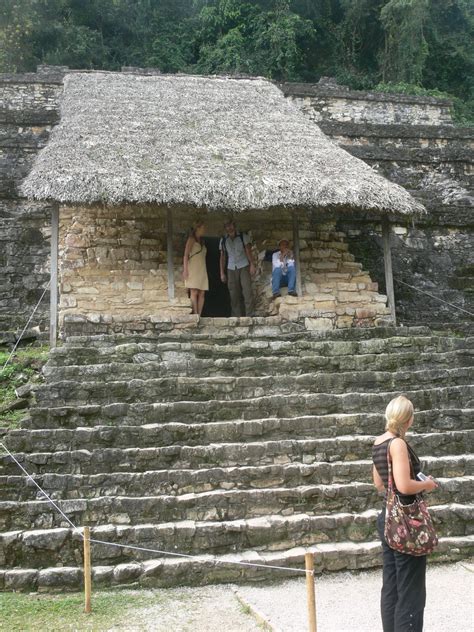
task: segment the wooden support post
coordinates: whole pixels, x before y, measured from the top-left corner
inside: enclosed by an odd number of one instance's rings
[[[300,266],[300,252],[299,229],[299,222],[298,217],[296,212],[293,212],[293,248],[295,261],[296,271],[296,291],[299,297],[302,295],[301,264]]]
[[[88,614],[91,613],[91,562],[90,539],[90,527],[86,526],[84,528],[84,595],[85,599],[84,612]]]
[[[315,592],[314,569],[314,553],[306,553],[305,556],[306,579],[307,595],[308,617],[309,626],[308,628],[309,632],[317,632],[316,607]]]
[[[50,265],[50,347],[53,348],[57,346],[57,333],[58,311],[58,256],[59,234],[59,207],[55,205],[52,210],[51,221],[51,242]]]
[[[385,217],[382,222],[383,252],[384,250],[384,265],[385,273],[386,291],[392,320],[394,325],[396,325],[396,319],[395,302],[393,278],[392,264],[390,239],[391,233],[391,229],[388,221]]]
[[[175,297],[174,271],[173,244],[173,222],[171,208],[167,208],[167,258],[168,280],[168,297],[171,302]]]

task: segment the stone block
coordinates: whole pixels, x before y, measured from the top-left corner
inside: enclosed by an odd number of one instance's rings
[[[334,301],[315,301],[314,306],[315,309],[319,311],[326,311],[335,312],[336,306],[336,302]]]
[[[69,534],[69,529],[65,528],[60,529],[32,530],[25,533],[23,537],[23,543],[27,546],[37,549],[54,550],[59,549],[64,543]]]
[[[35,590],[38,574],[38,570],[31,570],[13,569],[11,570],[6,570],[4,574],[4,586],[5,590],[12,590],[16,591],[29,590]]]
[[[334,328],[334,323],[333,319],[329,318],[311,318],[307,317],[309,318],[305,318],[305,325],[306,329],[311,330],[330,330]]]
[[[144,286],[142,282],[136,281],[130,281],[126,283],[127,288],[131,290],[143,290]]]
[[[346,315],[344,316],[338,316],[336,323],[337,328],[348,328],[352,327],[354,320],[353,316]]]
[[[372,318],[376,317],[377,313],[376,309],[368,308],[360,308],[356,309],[356,317],[359,319],[363,319]]]
[[[40,570],[38,574],[37,583],[38,591],[60,590],[60,591],[73,589],[77,589],[81,586],[83,574],[79,568],[69,567],[59,567]]]
[[[337,262],[329,261],[318,261],[313,264],[314,269],[319,270],[334,271],[334,272],[338,270],[338,264]]]
[[[80,294],[84,294],[95,295],[99,294],[99,290],[97,287],[87,286],[76,286],[75,291]]]
[[[114,570],[112,566],[92,566],[92,578],[94,585],[103,586],[108,586],[112,582],[113,574],[113,570]]]
[[[113,578],[114,582],[119,583],[127,583],[132,582],[138,578],[142,571],[142,565],[138,563],[135,563],[126,563],[117,565],[113,570]]]

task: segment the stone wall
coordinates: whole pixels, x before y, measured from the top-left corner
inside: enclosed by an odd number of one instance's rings
[[[392,248],[398,321],[408,323],[457,322],[472,319],[466,311],[474,313],[474,227],[473,164],[474,129],[454,127],[449,116],[449,105],[446,101],[431,98],[373,94],[345,91],[338,87],[329,90],[326,85],[284,84],[283,88],[286,94],[317,120],[322,130],[346,150],[366,162],[382,175],[406,188],[425,205],[429,213],[415,222],[400,222],[393,225]],[[340,217],[337,224],[338,229],[346,233],[350,250],[385,292],[381,228],[379,224],[360,217],[347,219]],[[350,101],[346,110],[339,108],[343,93]],[[366,115],[361,116],[357,113],[364,103],[368,107]],[[437,298],[431,298],[422,292],[427,292]],[[418,288],[413,290],[403,283]],[[447,302],[460,308],[456,310]]]
[[[324,81],[317,84],[291,83],[283,83],[279,85],[287,96],[291,96],[306,113],[316,122],[327,121],[338,121],[358,123],[388,124],[429,125],[452,125],[451,112],[452,102],[445,99],[404,95],[397,95],[373,92],[353,91],[329,81]]]
[[[311,115],[325,132],[344,148],[365,161],[385,176],[407,188],[426,205],[430,215],[413,225],[395,225],[392,247],[395,277],[474,312],[472,289],[474,285],[473,196],[472,148],[474,141],[473,130],[453,127],[450,115],[450,104],[447,100],[349,91],[328,81],[318,85],[282,84],[282,89]],[[18,197],[18,185],[27,173],[37,152],[47,141],[51,128],[59,119],[58,105],[66,69],[39,67],[37,73],[24,75],[0,75],[0,262],[3,274],[0,284],[0,330],[19,329],[29,317],[48,280],[49,225],[50,209],[47,204],[30,204]],[[337,222],[337,232],[346,233],[349,250],[384,291],[380,228],[376,223],[352,219]],[[403,321],[432,322],[434,312],[441,321],[463,320],[467,315],[397,283],[396,290],[398,318]],[[41,304],[32,324],[45,326],[48,318],[48,293]],[[289,299],[285,298],[283,309],[290,309]]]
[[[182,278],[182,256],[189,226],[196,217],[190,209],[174,210],[174,263],[175,299],[170,302],[168,298],[166,223],[166,209],[153,206],[125,206],[120,208],[92,207],[86,208],[62,207],[60,213],[60,325],[67,333],[77,331],[78,323],[86,323],[88,331],[139,331],[170,316],[183,316],[190,313],[190,305]],[[273,301],[270,287],[271,263],[264,260],[266,251],[276,250],[279,238],[292,238],[292,218],[282,212],[276,224],[275,213],[242,214],[238,225],[251,235],[257,270],[254,285],[257,316],[277,315],[288,320],[310,319],[306,326],[321,328],[368,326],[388,317],[385,296],[379,294],[377,286],[350,253],[343,233],[335,229],[335,223],[315,224],[311,217],[303,218],[300,225],[302,278],[304,297],[288,297],[284,289],[282,298]],[[208,236],[217,238],[222,235],[223,214],[209,214],[204,217]]]
[[[62,87],[62,73],[41,68],[39,73],[24,75],[0,75],[0,268],[2,273],[0,280],[0,331],[18,330],[24,327],[49,280],[50,222],[51,207],[47,204],[32,203],[20,198],[17,186],[27,174],[38,151],[46,144],[52,127],[59,119],[58,107],[59,97]],[[46,329],[48,321],[49,291],[43,299],[30,325]]]

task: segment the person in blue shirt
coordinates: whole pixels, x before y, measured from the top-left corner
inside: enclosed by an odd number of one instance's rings
[[[255,267],[252,254],[250,238],[247,234],[238,232],[234,221],[229,221],[223,226],[227,234],[220,241],[219,247],[220,253],[220,267],[221,281],[228,284],[231,303],[231,316],[236,317],[242,316],[242,297],[245,307],[245,316],[254,316],[254,301],[251,277],[255,275]]]
[[[281,287],[288,287],[288,294],[292,296],[297,296],[296,289],[296,272],[294,256],[292,252],[289,248],[289,241],[283,238],[279,243],[279,250],[274,253],[272,257],[272,288],[273,298],[277,298],[281,296],[280,291]]]

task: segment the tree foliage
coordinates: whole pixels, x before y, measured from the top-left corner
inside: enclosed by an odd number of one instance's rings
[[[38,63],[66,65],[75,68],[98,68],[117,70],[122,66],[159,67],[163,72],[240,73],[265,76],[277,80],[316,82],[321,75],[332,75],[353,88],[369,89],[380,85],[407,85],[415,88],[447,92],[465,103],[464,110],[467,117],[474,102],[474,2],[467,0],[2,0],[0,10],[0,72],[20,72],[34,69]]]
[[[415,84],[421,84],[423,71],[428,53],[428,45],[424,35],[424,30],[428,17],[428,0],[389,0],[382,8],[380,12],[380,21],[383,27],[385,38],[384,48],[381,54],[381,65],[382,77],[384,81],[397,81]]]

